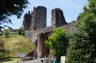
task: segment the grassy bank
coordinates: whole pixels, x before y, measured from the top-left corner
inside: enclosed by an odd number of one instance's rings
[[[11,58],[13,59],[9,61],[5,61],[1,62],[0,63],[18,63],[19,59],[17,58]]]
[[[20,35],[13,34],[12,36],[11,34],[11,36],[7,38],[2,35],[0,35],[0,58],[9,57],[17,57],[17,54],[22,53],[25,55],[32,51],[34,48],[34,46],[31,41],[30,41],[24,37]]]

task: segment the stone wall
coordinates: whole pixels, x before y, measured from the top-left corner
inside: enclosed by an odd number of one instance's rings
[[[46,18],[47,12],[46,7],[40,6],[36,7],[34,7],[34,10],[32,12],[32,19],[31,28],[30,29],[36,30],[37,29],[41,29],[46,27]]]
[[[23,22],[25,30],[25,37],[26,37],[33,42],[36,48],[37,55],[39,58],[44,57],[49,55],[49,50],[50,52],[49,47],[48,49],[45,43],[45,42],[52,33],[53,31],[54,33],[54,28],[61,27],[62,27],[68,31],[72,32],[76,29],[75,24],[77,23],[74,22],[69,24],[67,23],[63,14],[63,11],[61,9],[57,8],[53,9],[51,15],[52,13],[51,24],[53,24],[49,27],[46,27],[46,18],[47,12],[46,14],[47,10],[46,7],[41,6],[35,7],[31,14],[30,13],[26,14],[25,14],[24,18],[24,22]]]
[[[27,13],[24,15],[24,19],[23,23],[25,31],[25,37],[26,37],[33,42],[36,47],[37,41],[37,36],[39,32],[42,32],[40,31],[44,28],[46,28],[46,17],[47,11],[46,7],[40,6],[36,7],[34,7],[32,12],[31,13]]]
[[[57,8],[56,8],[52,10],[51,15],[52,13],[51,23],[52,27],[56,28],[57,27],[63,26],[63,25],[67,24],[65,18],[63,14],[63,11],[61,9]]]
[[[48,47],[46,46],[45,42],[48,38],[48,37],[50,34],[50,32],[45,32],[47,33],[42,33],[38,35],[38,42],[37,53],[37,57],[41,58],[46,57],[49,55],[49,51],[50,51]]]
[[[31,19],[32,17],[30,12],[29,12],[25,14],[24,17],[23,26],[24,24],[24,29],[27,30],[30,28],[31,24]]]

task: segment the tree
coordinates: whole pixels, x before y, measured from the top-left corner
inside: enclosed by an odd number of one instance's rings
[[[19,35],[24,35],[25,33],[24,32],[24,28],[22,27],[17,30]]]
[[[67,51],[68,44],[69,40],[68,39],[67,32],[62,28],[57,28],[57,30],[56,28],[54,32],[49,38],[48,36],[48,40],[46,42],[47,46],[49,46],[51,50],[53,55],[57,57],[57,59],[58,63],[59,63],[60,59],[61,56],[65,56]]]
[[[84,8],[84,12],[79,15],[78,20],[77,28],[77,32],[73,34],[72,38],[70,39],[71,43],[69,48],[68,51],[67,56],[66,63],[96,63],[96,0],[87,0],[89,1],[89,5],[85,7]]]
[[[71,34],[70,43],[67,54],[66,63],[94,63],[93,60],[94,60],[91,55],[94,49],[94,45],[92,45],[91,41],[90,43],[89,35],[88,37],[85,33],[81,32],[78,32],[74,33],[72,36]]]
[[[8,38],[11,36],[11,31],[9,30],[4,30],[4,35],[7,39]]]
[[[0,0],[0,21],[5,20],[8,18],[6,17],[13,15],[17,15],[17,17],[20,17],[21,13],[22,15],[23,10],[27,5],[28,4],[28,0]]]
[[[24,9],[24,7],[25,9],[28,3],[28,0],[0,0],[0,31],[2,27],[1,24],[4,23],[10,23],[11,21],[9,18],[9,16],[14,15],[16,15],[19,19]]]

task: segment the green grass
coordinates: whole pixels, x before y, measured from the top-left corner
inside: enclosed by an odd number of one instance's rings
[[[1,63],[18,63],[19,59],[15,58],[16,59],[13,59],[9,61],[0,62]]]
[[[25,55],[32,51],[34,48],[34,46],[31,41],[30,41],[24,37],[23,36],[14,34],[15,35],[11,35],[9,38],[5,38],[2,34],[0,37],[0,44],[1,42],[4,43],[4,47],[0,46],[0,49],[2,49],[6,50],[5,53],[7,50],[8,54],[3,53],[5,52],[0,52],[2,54],[1,56],[0,54],[1,57],[0,58],[5,57],[3,56],[2,55],[8,56],[7,55],[10,57],[16,57],[18,53],[24,53]]]

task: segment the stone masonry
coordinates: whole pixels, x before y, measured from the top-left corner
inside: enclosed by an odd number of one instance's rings
[[[37,6],[39,7],[34,7],[33,12],[32,10],[31,15],[30,13],[26,14],[25,14],[23,23],[25,30],[25,36],[34,43],[34,44],[37,48],[37,36],[40,31],[44,28],[46,27],[46,16],[47,12],[46,8],[42,6]],[[30,15],[32,16],[31,17],[31,19],[28,19]],[[26,17],[25,18],[25,16],[26,16]],[[26,24],[25,25],[25,23],[26,23]],[[27,29],[26,30],[26,28],[27,28]]]
[[[55,27],[60,27],[66,24],[67,24],[65,18],[63,14],[63,11],[61,9],[57,8],[55,8],[54,10],[53,8],[51,15],[52,13],[51,23],[52,27],[57,28]]]
[[[47,11],[46,7],[40,6],[37,7],[34,7],[33,11],[30,13],[30,12],[25,14],[23,23],[25,30],[25,37],[26,37],[30,40],[31,40],[34,45],[35,45],[36,49],[36,53],[38,58],[40,58],[45,57],[49,55],[49,51],[50,51],[48,47],[46,46],[45,42],[52,33],[53,33],[54,29],[54,28],[61,27],[62,27],[67,30],[71,32],[75,30],[75,24],[74,26],[75,22],[69,24],[67,23],[63,14],[63,11],[61,9],[57,8],[53,9],[51,13],[52,15],[51,22],[51,26],[50,27],[46,27],[46,19]]]
[[[32,17],[30,13],[31,12],[29,12],[25,14],[24,17],[23,26],[24,24],[24,29],[27,30],[30,28],[31,24],[29,23],[31,23],[31,19]]]
[[[47,11],[46,8],[41,6],[36,7],[38,8],[34,7],[34,10],[32,12],[32,20],[30,21],[32,21],[30,29],[32,30],[33,28],[33,30],[37,29],[41,29],[46,27],[46,17],[47,13],[46,15]]]

